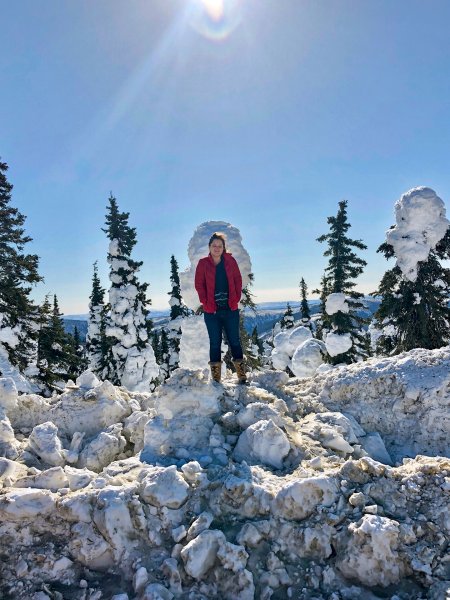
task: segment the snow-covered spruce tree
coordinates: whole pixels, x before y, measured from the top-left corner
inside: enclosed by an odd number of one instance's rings
[[[326,300],[331,291],[330,288],[329,279],[325,272],[321,279],[320,284],[320,288],[315,289],[311,292],[314,294],[318,294],[320,302],[319,307],[319,317],[316,321],[316,328],[315,337],[321,340],[323,339],[323,334],[331,328],[331,324],[325,310],[326,306]]]
[[[261,365],[261,360],[259,355],[257,346],[255,346],[251,337],[248,333],[245,327],[245,311],[251,311],[255,316],[257,313],[257,308],[251,288],[254,281],[254,274],[249,272],[249,281],[242,291],[241,303],[242,309],[240,312],[240,336],[243,350],[248,366],[252,369],[258,369]]]
[[[73,334],[67,334],[69,355],[68,360],[68,375],[70,379],[75,380],[82,372],[88,368],[88,363],[84,347],[82,343],[79,331],[77,326],[75,326]]]
[[[38,348],[37,367],[39,371],[38,379],[48,390],[61,389],[66,381],[71,377],[70,371],[71,365],[71,344],[68,336],[65,331],[58,302],[56,295],[53,295],[53,307],[50,303],[48,296],[45,299],[40,309],[40,325],[38,339]]]
[[[322,334],[327,347],[328,354],[326,358],[331,364],[346,363],[351,363],[367,357],[370,349],[368,336],[363,327],[368,321],[359,315],[357,311],[363,309],[365,304],[360,300],[364,295],[353,290],[357,284],[353,281],[363,272],[366,261],[357,256],[353,249],[363,250],[368,247],[360,240],[355,240],[348,237],[347,232],[351,226],[347,218],[347,201],[343,200],[339,204],[337,215],[328,218],[327,221],[330,226],[330,232],[321,236],[317,239],[320,243],[326,242],[328,247],[324,254],[329,260],[323,280],[329,293],[326,299],[322,325]]]
[[[23,372],[36,358],[36,346],[39,318],[39,307],[29,298],[32,286],[43,280],[38,273],[38,256],[24,253],[24,247],[33,239],[26,235],[23,226],[26,218],[17,209],[10,206],[12,187],[5,176],[9,165],[0,161],[0,349],[1,361],[5,367],[8,362]],[[0,377],[3,369],[0,365]]]
[[[159,366],[160,370],[159,379],[161,382],[165,381],[169,375],[169,359],[170,355],[169,344],[169,338],[166,330],[162,327],[159,342],[160,361]]]
[[[396,354],[416,348],[436,349],[448,344],[450,340],[450,309],[448,305],[450,293],[450,270],[442,265],[440,261],[450,259],[450,231],[443,201],[429,188],[422,187],[411,190],[402,196],[396,204],[397,225],[387,231],[387,241],[377,249],[388,259],[397,257],[397,264],[385,273],[374,296],[381,296],[381,303],[375,317],[379,335],[375,349],[382,354]]]
[[[179,356],[181,333],[181,319],[189,315],[191,310],[183,303],[180,284],[178,264],[173,254],[170,261],[171,271],[170,279],[172,288],[168,293],[170,297],[169,301],[170,309],[170,320],[168,325],[169,363],[169,373],[179,367]]]
[[[136,243],[136,230],[128,225],[129,213],[120,212],[116,200],[111,193],[107,209],[105,233],[110,240],[108,258],[110,269],[109,310],[106,327],[107,347],[106,365],[102,377],[109,379],[113,384],[122,385],[132,391],[150,391],[154,386],[153,381],[158,375],[158,369],[149,336],[153,322],[148,318],[150,301],[146,297],[147,283],[140,283],[136,275],[143,262],[134,261],[131,257],[131,253]]]
[[[300,285],[301,302],[300,307],[300,314],[302,323],[306,326],[309,326],[310,322],[311,316],[309,305],[307,299],[307,285],[303,277],[301,278]]]
[[[106,317],[107,307],[105,306],[104,299],[105,290],[101,285],[98,273],[97,260],[93,266],[92,291],[90,296],[89,311],[88,328],[86,338],[86,352],[89,369],[101,377],[106,366],[107,343],[106,336]]]
[[[288,301],[286,310],[280,322],[282,330],[286,330],[291,329],[294,327],[294,315],[291,307],[289,302]]]

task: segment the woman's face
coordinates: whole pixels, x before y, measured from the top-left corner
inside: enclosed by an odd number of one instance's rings
[[[223,253],[224,249],[223,242],[219,239],[214,239],[210,245],[209,247],[211,255],[214,258],[220,258]]]

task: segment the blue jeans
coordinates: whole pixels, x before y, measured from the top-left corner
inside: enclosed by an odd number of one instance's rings
[[[208,332],[210,343],[210,362],[219,362],[221,358],[222,330],[224,328],[233,359],[243,359],[243,353],[239,335],[239,309],[233,311],[228,308],[223,310],[219,310],[215,313],[204,313],[204,319]]]

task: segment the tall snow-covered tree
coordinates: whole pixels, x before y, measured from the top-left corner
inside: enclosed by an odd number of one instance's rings
[[[280,322],[282,330],[286,330],[291,329],[294,327],[294,316],[292,308],[289,302],[288,301],[286,309]]]
[[[102,375],[116,385],[121,385],[133,391],[149,391],[153,386],[152,381],[158,377],[158,368],[149,336],[153,322],[148,318],[150,301],[146,296],[148,284],[138,282],[137,273],[143,263],[131,259],[131,253],[136,243],[136,230],[128,225],[129,213],[120,212],[116,199],[110,194],[107,210],[105,232],[110,240],[108,258],[110,269],[109,311],[106,329],[108,346],[105,369]]]
[[[107,306],[105,306],[104,299],[105,290],[101,285],[98,273],[98,266],[96,261],[93,266],[92,291],[90,296],[88,328],[86,338],[86,351],[89,369],[101,377],[106,366],[107,345],[106,334],[106,316]]]
[[[171,273],[170,278],[172,289],[168,293],[170,297],[169,301],[170,309],[170,320],[168,326],[169,330],[167,335],[169,348],[169,373],[179,367],[179,356],[181,333],[181,319],[189,315],[191,310],[184,304],[182,299],[178,264],[173,254],[170,261]]]
[[[6,175],[9,166],[0,160],[0,347],[2,358],[21,371],[25,371],[28,365],[36,359],[36,347],[39,317],[39,307],[31,300],[30,295],[33,286],[43,280],[38,271],[38,256],[33,254],[27,254],[24,247],[33,239],[25,234],[24,226],[25,218],[18,210],[10,205],[13,186],[8,181]],[[3,372],[0,366],[0,377]]]
[[[307,285],[303,277],[301,278],[300,285],[301,301],[300,308],[300,312],[302,323],[306,325],[310,322],[311,316],[309,305],[307,299]]]
[[[323,235],[318,238],[319,243],[327,243],[327,248],[324,254],[329,260],[323,280],[328,292],[326,299],[322,289],[325,302],[325,311],[323,315],[322,332],[328,351],[327,360],[333,364],[354,362],[360,359],[367,357],[369,350],[368,336],[363,327],[368,322],[357,313],[365,307],[361,299],[364,295],[355,291],[356,282],[354,280],[363,272],[366,262],[355,253],[354,249],[364,250],[368,247],[360,240],[355,240],[346,235],[351,226],[347,217],[347,201],[343,200],[339,204],[337,215],[327,218],[330,229],[329,233]],[[331,294],[334,301],[331,306]]]
[[[428,241],[437,234],[437,239],[443,235],[434,247],[431,247],[426,258],[417,262],[414,274],[404,273],[399,265],[399,257],[391,243],[385,242],[377,250],[389,259],[397,256],[397,265],[385,273],[374,296],[381,296],[381,303],[375,317],[378,331],[377,350],[384,354],[396,354],[416,348],[436,349],[450,343],[450,309],[448,304],[450,295],[450,269],[443,266],[441,261],[450,259],[450,230],[446,221],[443,203],[430,188],[416,188],[403,195],[400,201],[403,205],[398,208],[407,212],[411,202],[414,219],[414,231],[399,231],[400,245],[408,242],[411,247],[404,247],[403,251],[408,262],[416,249],[420,249],[424,240]],[[411,221],[406,213],[397,226],[392,226],[387,235],[389,240],[392,231]],[[419,201],[424,205],[418,216],[424,216],[429,223],[417,223],[417,208]],[[436,206],[442,210],[442,214],[437,214],[437,219],[433,222],[433,210]],[[415,236],[419,238],[416,245]]]

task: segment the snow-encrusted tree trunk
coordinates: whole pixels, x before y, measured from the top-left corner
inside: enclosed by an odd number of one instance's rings
[[[6,178],[7,164],[0,161],[0,376],[12,376],[19,390],[25,392],[32,391],[23,374],[31,364],[36,362],[37,334],[39,326],[39,309],[30,298],[32,286],[43,280],[38,273],[38,256],[24,253],[23,249],[32,239],[26,235],[23,226],[26,218],[16,209],[10,206],[12,186]]]
[[[171,267],[171,273],[170,278],[172,289],[168,293],[170,297],[169,301],[170,309],[170,320],[168,324],[168,331],[167,335],[168,349],[169,354],[168,359],[168,375],[178,367],[179,363],[180,341],[182,332],[181,325],[181,321],[184,317],[189,316],[190,312],[189,308],[184,304],[182,299],[179,275],[178,264],[173,254],[170,261]]]
[[[119,212],[116,199],[110,195],[105,232],[110,240],[108,258],[110,269],[109,311],[106,328],[106,333],[108,344],[106,365],[102,376],[116,385],[122,385],[132,391],[150,391],[153,386],[152,381],[157,378],[159,371],[149,336],[153,324],[148,318],[150,301],[145,297],[148,284],[139,282],[136,274],[143,263],[132,260],[130,256],[136,242],[136,230],[128,225],[129,213]]]
[[[331,364],[350,363],[367,357],[369,352],[369,338],[363,327],[368,322],[357,313],[365,308],[361,299],[364,295],[353,290],[356,284],[353,280],[361,274],[367,263],[355,254],[353,247],[362,250],[368,248],[362,241],[349,238],[346,234],[351,225],[347,219],[347,201],[340,201],[336,217],[330,217],[326,220],[330,226],[330,232],[317,238],[319,242],[327,242],[328,247],[323,256],[329,256],[329,263],[325,270],[323,281],[329,293],[325,301],[325,309],[322,320],[321,334],[326,345],[328,354],[326,358]]]
[[[104,296],[105,290],[102,288],[98,274],[97,262],[95,262],[92,283],[92,291],[90,296],[88,328],[86,338],[86,350],[89,369],[98,375],[102,375],[104,369],[106,365],[106,355],[107,351],[105,327],[106,329],[106,307],[104,301]]]
[[[387,241],[378,249],[387,259],[397,257],[397,265],[385,273],[378,289],[374,294],[382,298],[380,306],[375,315],[376,347],[377,351],[383,354],[395,354],[415,348],[436,349],[448,344],[450,340],[450,310],[448,305],[450,293],[450,269],[443,267],[440,261],[450,259],[450,236],[449,223],[445,216],[445,208],[443,202],[431,188],[420,187],[411,190],[402,196],[396,204],[397,225],[387,231]]]

